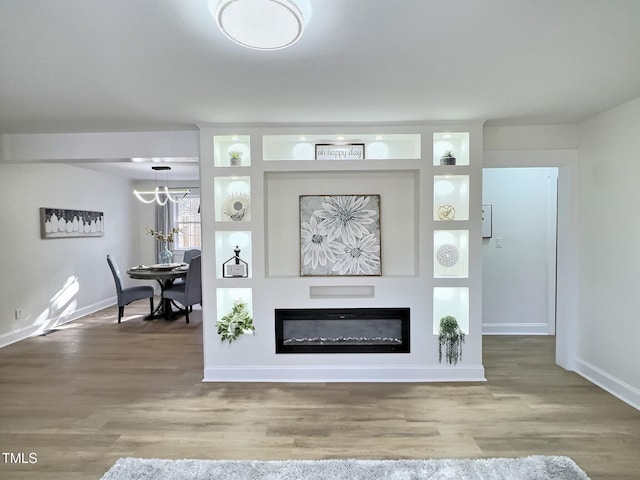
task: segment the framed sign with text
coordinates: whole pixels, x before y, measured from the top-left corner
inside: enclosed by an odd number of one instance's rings
[[[315,144],[315,156],[316,160],[361,160],[365,158],[365,143],[355,143],[353,144]]]

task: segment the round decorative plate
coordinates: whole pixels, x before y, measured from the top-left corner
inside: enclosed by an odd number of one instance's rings
[[[238,192],[229,195],[225,200],[223,208],[223,213],[229,217],[233,221],[243,221],[250,208],[250,197],[246,194]]]
[[[454,245],[450,244],[443,244],[437,251],[436,255],[438,263],[442,266],[447,268],[456,265],[459,259],[459,251]]]

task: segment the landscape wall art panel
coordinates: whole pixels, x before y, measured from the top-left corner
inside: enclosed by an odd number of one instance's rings
[[[104,235],[104,216],[103,212],[49,208],[41,207],[40,212],[41,238],[45,239],[56,238],[85,237],[95,237]]]

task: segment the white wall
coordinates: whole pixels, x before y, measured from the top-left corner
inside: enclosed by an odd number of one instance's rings
[[[483,204],[492,204],[493,222],[493,238],[483,239],[483,334],[555,334],[555,278],[556,192],[557,168],[493,168],[483,170]]]
[[[137,241],[132,241],[131,232],[138,226],[130,182],[121,178],[73,166],[61,164],[0,164],[0,193],[4,207],[0,215],[1,221],[2,269],[5,273],[0,280],[0,347],[52,326],[73,319],[111,304],[115,302],[115,287],[105,259],[108,253],[115,257],[122,268],[135,261],[138,249]],[[103,237],[80,238],[40,239],[39,207],[103,211],[105,233]],[[22,319],[15,319],[15,309],[22,309]]]
[[[578,127],[574,124],[562,124],[560,125],[537,125],[515,126],[499,126],[485,127],[483,133],[483,143],[485,151],[527,151],[534,150],[541,151],[574,149],[578,148]]]
[[[580,257],[578,355],[577,368],[579,372],[634,404],[640,409],[640,350],[637,345],[640,338],[640,296],[638,292],[638,271],[640,267],[640,225],[638,208],[640,197],[638,182],[640,178],[640,97],[580,124],[579,196],[580,202],[579,242],[577,246]]]

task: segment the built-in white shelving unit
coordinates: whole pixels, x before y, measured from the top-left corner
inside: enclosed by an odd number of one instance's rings
[[[405,381],[482,380],[480,298],[481,194],[481,124],[457,124],[451,125],[380,126],[376,125],[314,126],[201,126],[201,165],[203,245],[203,307],[205,362],[204,381]],[[300,199],[302,195],[380,195],[381,276],[300,276]],[[411,308],[411,353],[385,354],[275,354],[274,309],[293,308],[369,308]],[[455,366],[438,363],[437,329],[441,316],[454,315],[467,336],[463,361]],[[245,335],[232,344],[221,343],[214,324],[231,309],[236,300],[247,302],[254,319],[255,335]],[[249,267],[246,278],[224,277],[221,265],[233,256],[236,246]],[[450,150],[457,160],[441,162],[440,157]],[[328,155],[319,146],[328,146],[335,156]],[[231,158],[231,152],[241,152],[239,161]]]

